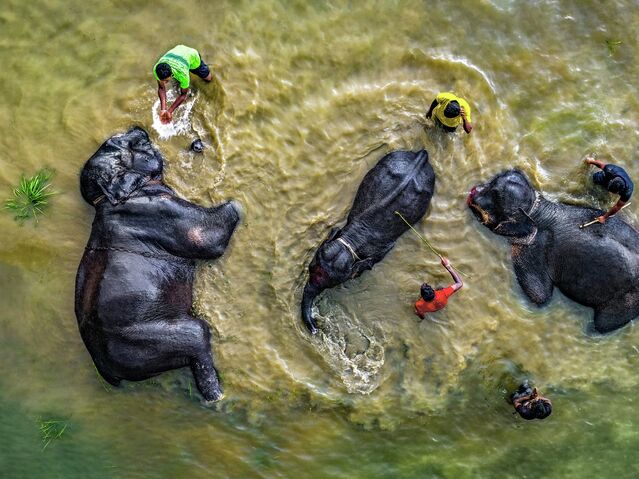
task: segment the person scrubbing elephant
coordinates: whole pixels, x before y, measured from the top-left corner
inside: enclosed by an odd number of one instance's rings
[[[612,216],[622,209],[629,201],[634,189],[634,185],[626,171],[619,166],[590,158],[585,158],[585,163],[596,166],[602,170],[593,174],[593,182],[597,185],[604,187],[610,192],[619,195],[619,199],[605,214],[601,215],[596,218],[599,223],[605,223],[606,219]]]

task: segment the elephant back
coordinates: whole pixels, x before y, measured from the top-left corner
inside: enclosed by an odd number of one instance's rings
[[[435,177],[426,149],[418,152],[402,151],[394,151],[383,157],[365,176],[358,190],[348,218],[349,223],[360,220],[376,223],[382,222],[393,230],[404,231],[408,228],[394,211],[398,211],[412,224],[420,220],[428,208],[434,191]]]

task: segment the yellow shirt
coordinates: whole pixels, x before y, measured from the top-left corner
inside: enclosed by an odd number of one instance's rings
[[[454,100],[458,102],[461,108],[465,110],[467,120],[471,123],[471,110],[469,104],[463,99],[450,92],[445,92],[437,95],[436,100],[438,104],[434,109],[433,112],[434,117],[438,119],[443,125],[453,128],[463,124],[463,120],[460,114],[459,116],[453,118],[449,118],[444,115],[444,111],[450,102]]]

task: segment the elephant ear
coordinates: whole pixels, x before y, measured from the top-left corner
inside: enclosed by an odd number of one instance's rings
[[[116,205],[124,201],[145,182],[146,178],[135,172],[125,172],[112,177],[110,180],[103,177],[97,178],[97,183],[105,196],[112,205]]]
[[[493,230],[494,233],[502,236],[513,237],[524,237],[533,233],[536,228],[527,218],[523,220],[510,220],[499,223]]]
[[[374,263],[372,258],[365,258],[365,259],[357,261],[353,264],[352,273],[351,278],[355,278],[362,274],[364,271],[372,269]]]

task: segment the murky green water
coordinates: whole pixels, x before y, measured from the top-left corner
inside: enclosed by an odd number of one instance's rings
[[[549,198],[605,205],[611,199],[591,191],[580,159],[593,152],[622,164],[638,178],[638,62],[639,7],[632,1],[309,2],[305,1],[183,2],[3,0],[0,6],[0,190],[4,199],[21,176],[50,165],[56,172],[51,209],[38,225],[18,226],[7,212],[0,212],[0,472],[7,478],[356,477],[496,478],[507,477],[638,477],[639,333],[633,325],[602,339],[585,334],[591,313],[555,293],[552,305],[540,311],[527,302],[513,279],[507,244],[480,228],[463,203],[470,186],[511,165],[524,169]],[[94,214],[79,196],[78,174],[83,164],[105,138],[134,124],[146,127],[167,158],[167,181],[188,199],[207,205],[232,197],[242,202],[247,216],[222,260],[200,266],[195,307],[212,325],[215,353],[227,397],[212,409],[201,406],[187,370],[165,374],[151,381],[109,389],[99,381],[78,332],[73,311],[74,279]],[[464,288],[432,321],[417,322],[411,308],[423,280],[442,285],[450,279],[417,238],[407,233],[371,273],[325,294],[317,304],[325,332],[315,339],[306,334],[299,316],[299,301],[308,261],[331,227],[345,217],[362,176],[386,151],[427,147],[439,179],[430,212],[418,228],[458,266],[473,275]],[[213,69],[217,80],[208,86],[196,80],[181,133],[162,140],[150,113],[157,95],[150,70],[158,56],[178,42],[195,46]],[[452,89],[471,101],[475,129],[471,135],[445,136],[423,118],[435,93]],[[553,399],[554,413],[547,421],[528,423],[512,415],[504,393],[527,374]],[[56,417],[69,422],[66,433],[43,451],[36,419]],[[211,147],[202,158],[185,149],[197,134]],[[636,206],[629,207],[623,215],[637,225]],[[611,52],[605,40],[622,40]]]

